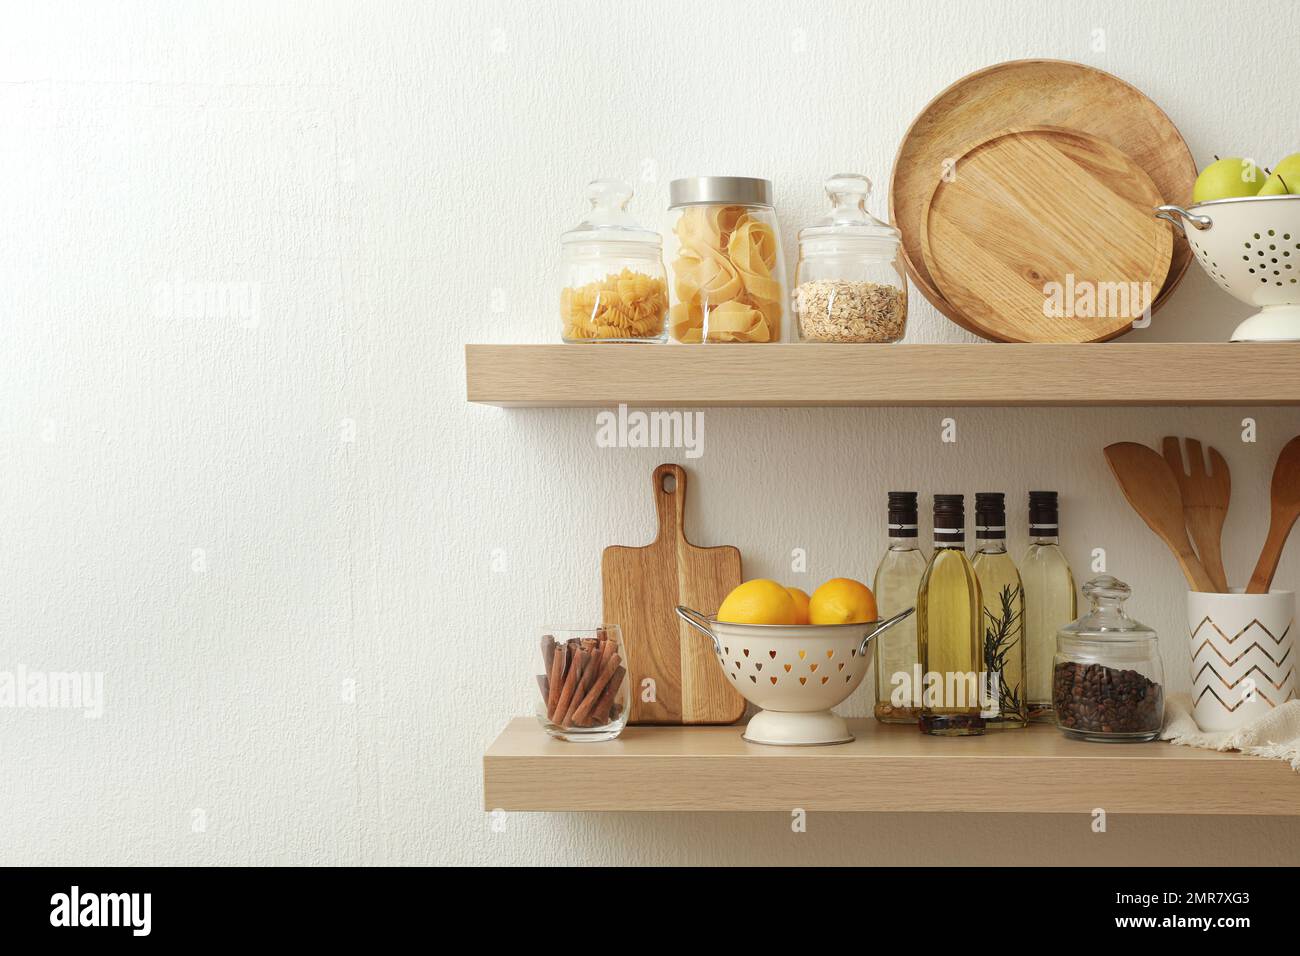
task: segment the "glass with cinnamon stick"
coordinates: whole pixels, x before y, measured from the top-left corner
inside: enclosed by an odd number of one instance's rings
[[[630,694],[625,651],[620,628],[616,625],[601,625],[583,628],[549,628],[541,639],[541,667],[536,677],[539,693],[536,714],[544,729],[552,736],[569,741],[604,741],[617,737],[627,723],[630,706]]]

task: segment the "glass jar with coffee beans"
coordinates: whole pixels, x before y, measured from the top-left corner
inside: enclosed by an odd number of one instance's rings
[[[1058,632],[1052,679],[1052,698],[1057,726],[1067,737],[1100,742],[1140,742],[1158,739],[1164,716],[1163,670],[1155,631],[1127,616],[1123,603],[1132,595],[1129,586],[1111,576],[1102,576],[1089,581],[1082,590],[1092,606],[1087,613]]]

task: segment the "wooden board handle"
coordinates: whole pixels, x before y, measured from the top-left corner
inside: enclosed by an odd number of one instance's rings
[[[659,526],[657,540],[685,539],[684,528],[686,486],[686,470],[677,464],[666,463],[659,466],[653,471],[654,493]],[[665,485],[672,484],[672,490],[668,490]]]

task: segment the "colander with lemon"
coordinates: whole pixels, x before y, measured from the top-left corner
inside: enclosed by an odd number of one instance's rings
[[[758,579],[741,584],[725,599],[714,619],[680,605],[676,610],[682,620],[711,639],[720,665],[743,697],[761,709],[745,726],[744,739],[754,743],[790,746],[845,743],[854,740],[845,721],[830,709],[848,698],[861,682],[868,669],[867,647],[870,641],[914,612],[910,608],[881,622],[873,594],[865,585],[847,578],[836,578],[823,584],[810,597],[797,589],[786,589],[773,580]]]

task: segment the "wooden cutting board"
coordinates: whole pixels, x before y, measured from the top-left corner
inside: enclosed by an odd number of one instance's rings
[[[1128,331],[1155,299],[1168,274],[1173,248],[1172,232],[1151,214],[1162,198],[1152,179],[1125,153],[1096,136],[1060,127],[1036,126],[1001,131],[958,155],[950,177],[941,178],[924,210],[921,225],[921,248],[927,270],[947,302],[963,316],[966,326],[991,339],[1009,342],[1088,342],[1109,339]]]
[[[939,180],[966,147],[1008,128],[1032,125],[1050,125],[1085,131],[1124,151],[1154,180],[1165,203],[1188,203],[1198,170],[1184,139],[1166,114],[1140,90],[1112,75],[1085,64],[1050,59],[1029,59],[999,63],[957,80],[925,106],[905,134],[894,161],[889,200],[890,218],[902,233],[902,251],[911,280],[940,312],[964,327],[964,317],[945,300],[926,269],[920,244],[922,213]],[[1157,310],[1176,288],[1193,256],[1189,244],[1178,242],[1174,249],[1171,267],[1154,305]]]
[[[684,529],[687,481],[683,467],[664,463],[653,472],[653,494],[658,516],[658,536],[646,547],[609,546],[602,555],[604,622],[620,625],[625,642],[632,693],[631,723],[698,724],[731,723],[743,716],[745,701],[725,678],[709,640],[683,624],[674,612],[677,605],[684,605],[712,616],[728,593],[742,581],[740,552],[733,546],[700,548],[688,542]],[[646,679],[653,680],[654,701],[643,700]]]

